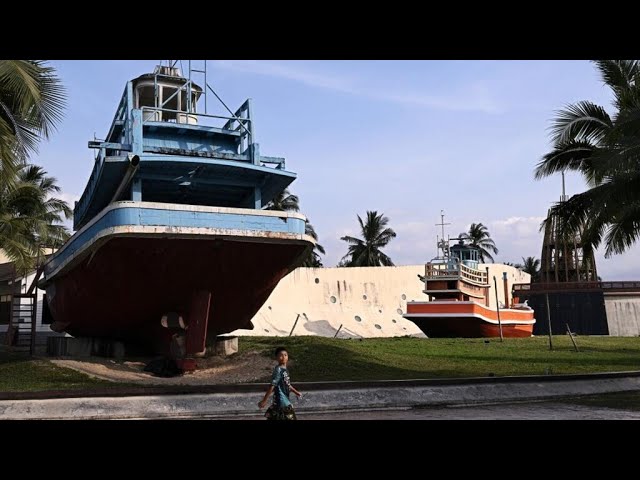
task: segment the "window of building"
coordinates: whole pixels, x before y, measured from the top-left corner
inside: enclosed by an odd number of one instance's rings
[[[10,320],[11,304],[11,295],[0,295],[0,324],[8,324]]]

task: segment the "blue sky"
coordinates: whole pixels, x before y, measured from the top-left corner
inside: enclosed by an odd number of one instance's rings
[[[286,157],[287,168],[299,176],[289,189],[300,197],[301,211],[310,218],[328,255],[323,257],[324,266],[334,266],[346,252],[346,244],[338,239],[344,235],[360,236],[356,215],[365,216],[367,209],[385,213],[398,237],[384,250],[397,265],[420,264],[434,257],[440,210],[444,209],[450,237],[455,237],[473,222],[484,222],[500,251],[495,261],[521,262],[521,257],[540,256],[543,236],[537,230],[551,203],[558,200],[562,189],[560,176],[535,182],[532,170],[549,147],[548,127],[555,111],[568,103],[588,99],[610,110],[611,95],[588,61],[208,61],[208,82],[233,110],[249,97],[253,100],[256,137],[263,155]],[[69,105],[59,129],[32,160],[56,177],[69,202],[80,197],[92,168],[94,151],[87,148],[88,140],[105,137],[127,80],[152,71],[158,60],[132,61],[74,61],[51,61],[68,90]],[[605,280],[640,279],[640,248],[605,260],[599,251],[597,259],[599,274]],[[569,174],[566,182],[568,195],[585,189],[580,176]],[[225,114],[222,107],[209,96],[209,113]],[[192,63],[195,68],[203,66],[201,61]]]

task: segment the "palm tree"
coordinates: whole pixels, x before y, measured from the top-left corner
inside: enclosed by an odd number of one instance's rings
[[[580,172],[587,182],[587,190],[553,206],[542,225],[541,230],[556,217],[561,236],[571,236],[580,234],[583,244],[596,248],[604,241],[606,258],[615,253],[622,253],[634,243],[640,235],[640,62],[633,60],[600,60],[594,62],[604,82],[613,91],[615,112],[610,116],[604,108],[588,101],[583,101],[567,106],[558,112],[552,124],[553,149],[542,158],[535,171],[535,179],[570,170]]]
[[[267,210],[290,211],[299,211],[299,197],[290,193],[287,188],[272,199],[264,208]],[[307,267],[323,267],[319,254],[325,254],[325,248],[321,245],[316,243],[314,247],[304,259],[300,266]],[[317,242],[318,238],[314,228],[307,218],[305,222],[305,234],[310,235]]]
[[[13,183],[19,166],[25,163],[29,154],[37,152],[37,143],[41,138],[48,139],[56,125],[61,119],[66,100],[65,90],[52,67],[47,66],[45,62],[37,60],[0,60],[0,183]]]
[[[530,256],[526,258],[522,257],[523,263],[521,269],[526,273],[531,274],[531,282],[535,282],[539,280],[540,273],[539,269],[540,265],[540,260]]]
[[[24,273],[34,268],[37,257],[44,253],[44,248],[58,248],[70,237],[67,228],[60,224],[64,218],[71,219],[72,211],[65,201],[51,196],[60,192],[55,178],[49,177],[41,167],[33,165],[18,166],[16,182],[12,185],[4,183],[0,184],[0,247],[14,263],[17,272]]]
[[[396,237],[396,233],[390,228],[386,228],[389,219],[382,214],[378,215],[377,211],[367,211],[367,216],[366,223],[362,221],[361,216],[357,216],[361,229],[363,240],[348,235],[340,238],[350,244],[347,254],[343,257],[342,262],[346,266],[393,266],[394,264],[390,258],[380,250]]]
[[[318,252],[324,255],[325,251],[324,247],[316,242],[314,249],[311,250],[309,255],[305,259],[301,265],[303,267],[312,267],[316,268],[323,267],[323,265]],[[305,225],[305,233],[313,238],[317,242],[318,238],[317,234],[314,228],[307,218]]]
[[[267,205],[263,208],[267,210],[290,211],[299,212],[299,197],[290,193],[287,188],[277,195],[269,202],[268,201]]]
[[[349,256],[345,256],[337,263],[336,267],[350,267],[352,266],[351,261],[348,257]]]
[[[472,223],[469,228],[469,231],[465,233],[460,233],[459,237],[463,243],[473,246],[479,249],[480,262],[484,263],[486,258],[494,262],[493,258],[489,251],[497,254],[498,250],[488,231],[487,227],[480,223]]]

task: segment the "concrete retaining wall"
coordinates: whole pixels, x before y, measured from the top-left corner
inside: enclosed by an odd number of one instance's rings
[[[307,335],[334,336],[339,329],[338,337],[386,337],[412,335],[424,336],[414,323],[401,317],[406,311],[407,301],[427,301],[427,297],[423,292],[424,284],[417,276],[425,273],[424,264],[392,267],[315,268],[298,268],[282,279],[267,301],[253,318],[254,330],[237,330],[231,333],[240,335],[288,336],[297,318],[294,335]],[[515,268],[500,264],[487,264],[480,267],[489,269],[491,307],[495,308],[495,295],[492,276],[497,278],[499,302],[504,302],[502,271],[507,272],[509,292],[513,283],[528,283],[530,276]]]
[[[609,331],[610,336],[636,336],[640,335],[640,300],[637,296],[623,295],[611,295],[609,294],[605,296],[605,307]]]

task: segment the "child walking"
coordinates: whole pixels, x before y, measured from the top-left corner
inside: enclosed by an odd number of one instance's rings
[[[287,369],[288,357],[288,353],[285,347],[278,347],[275,351],[275,357],[278,362],[273,371],[271,383],[262,400],[258,404],[259,408],[264,408],[270,396],[273,392],[273,402],[266,412],[265,417],[270,420],[296,420],[296,415],[289,398],[290,390],[299,398],[303,395],[291,385],[289,373]]]

